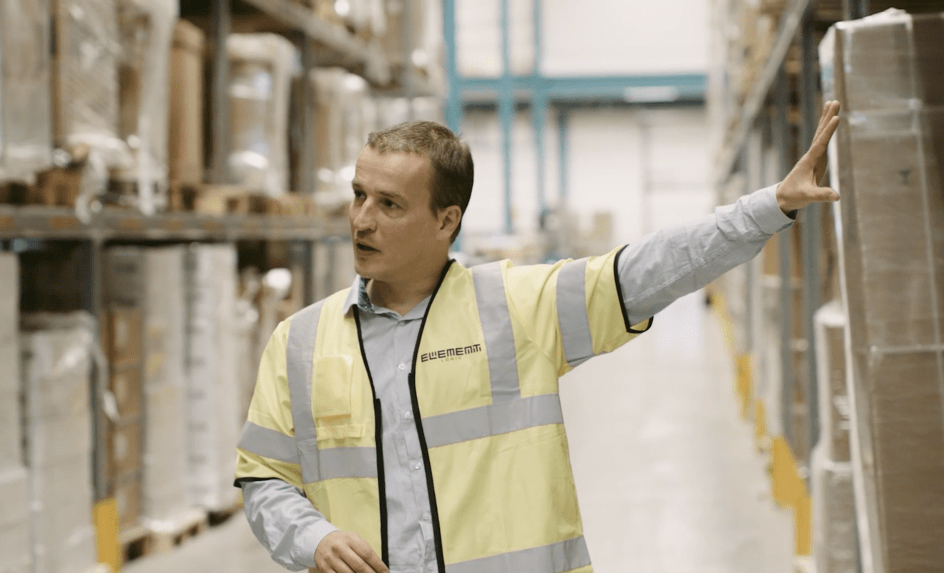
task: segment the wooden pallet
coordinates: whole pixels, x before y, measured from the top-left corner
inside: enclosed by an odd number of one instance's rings
[[[217,526],[229,520],[233,516],[242,512],[242,501],[241,498],[232,505],[226,508],[215,510],[208,510],[207,514],[210,527],[211,526]]]
[[[122,556],[122,564],[149,555],[167,552],[204,532],[209,526],[207,513],[200,509],[192,508],[181,513],[176,519],[167,522],[158,529],[145,527],[140,525],[122,532],[119,537]]]

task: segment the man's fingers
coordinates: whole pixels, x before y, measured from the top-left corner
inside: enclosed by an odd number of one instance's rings
[[[389,572],[387,568],[369,544],[362,540],[354,542],[351,546],[351,550],[358,555],[358,558],[365,568],[364,572],[384,573]]]
[[[808,153],[815,162],[826,155],[828,143],[839,125],[839,117],[833,115],[830,119],[812,143]]]
[[[831,202],[838,201],[840,198],[839,194],[832,189],[828,187],[822,187],[817,189],[816,197],[817,201],[826,202]]]

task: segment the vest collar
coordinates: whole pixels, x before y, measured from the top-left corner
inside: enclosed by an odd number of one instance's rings
[[[424,318],[427,310],[440,286],[450,273],[454,275],[464,269],[460,264],[451,258],[445,266],[439,282],[432,292],[412,309],[402,316],[387,308],[375,305],[371,301],[366,287],[369,280],[356,274],[351,286],[347,293],[342,307],[345,317],[351,317],[355,307],[365,312],[377,315],[388,315],[400,320],[414,320]]]

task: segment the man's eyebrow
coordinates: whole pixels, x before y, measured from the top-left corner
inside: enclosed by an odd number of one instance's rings
[[[396,200],[400,202],[405,202],[406,198],[400,194],[395,192],[385,191],[379,191],[378,194],[382,196],[387,198]]]

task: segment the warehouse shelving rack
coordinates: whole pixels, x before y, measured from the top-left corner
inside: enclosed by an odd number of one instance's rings
[[[0,251],[37,255],[55,253],[55,262],[69,262],[70,271],[78,270],[78,277],[68,278],[75,294],[76,307],[101,320],[105,316],[103,262],[105,247],[120,244],[154,245],[227,242],[237,243],[241,261],[245,247],[247,259],[255,263],[274,244],[280,244],[283,261],[303,272],[302,283],[303,304],[308,304],[325,295],[337,282],[330,267],[335,258],[332,250],[345,244],[349,229],[344,217],[312,216],[284,216],[253,214],[206,215],[186,212],[170,212],[147,216],[133,210],[107,208],[88,213],[64,207],[0,205]],[[210,154],[206,178],[209,183],[224,183],[229,139],[228,66],[225,38],[241,24],[240,18],[254,11],[254,22],[267,31],[283,34],[298,46],[305,72],[320,64],[341,66],[361,75],[383,94],[408,97],[435,93],[410,66],[393,67],[389,54],[345,29],[329,23],[312,10],[290,0],[181,0],[181,17],[207,28],[211,55],[208,88],[211,103],[208,107],[210,134]],[[106,418],[103,405],[108,373],[94,361],[92,399],[94,428],[93,485],[96,502],[110,498],[105,474]],[[313,191],[312,149],[304,149],[296,177],[298,191]],[[301,119],[303,129],[314,130],[314,116],[307,111]],[[327,269],[316,278],[313,270],[317,260]],[[311,97],[311,84],[305,81],[305,97]],[[405,30],[409,31],[409,12],[404,16]],[[100,326],[97,341],[103,342]]]
[[[753,191],[772,171],[784,177],[812,141],[821,112],[820,74],[817,53],[818,38],[836,21],[858,19],[894,7],[911,12],[942,11],[942,2],[857,0],[786,0],[768,57],[746,94],[738,116],[725,134],[716,164],[715,186],[721,196],[736,176],[744,178],[746,192]],[[821,230],[832,229],[832,207],[813,204],[799,213],[797,225],[779,235],[777,247],[780,344],[781,409],[779,416],[782,431],[781,448],[771,444],[773,492],[778,503],[796,509],[795,554],[803,557],[811,553],[809,479],[811,452],[820,435],[817,398],[817,367],[814,352],[814,314],[823,303],[823,296],[831,292],[836,270],[824,261],[823,244],[834,239],[823,235]],[[753,341],[758,289],[757,262],[749,262],[745,277],[748,309],[735,329],[745,334],[746,349],[735,350],[746,369],[740,368],[740,390],[751,389],[751,361],[757,343]],[[792,405],[796,393],[804,395],[806,406],[803,429],[798,429]],[[792,244],[799,246],[800,281],[792,276]],[[803,355],[802,369],[798,369],[793,356],[799,352]],[[789,53],[794,45],[800,61],[790,62]],[[792,289],[801,288],[800,303],[792,299]],[[796,105],[796,122],[789,121],[789,110]],[[761,152],[764,147],[775,152],[769,155]],[[751,411],[756,418],[764,416]]]

